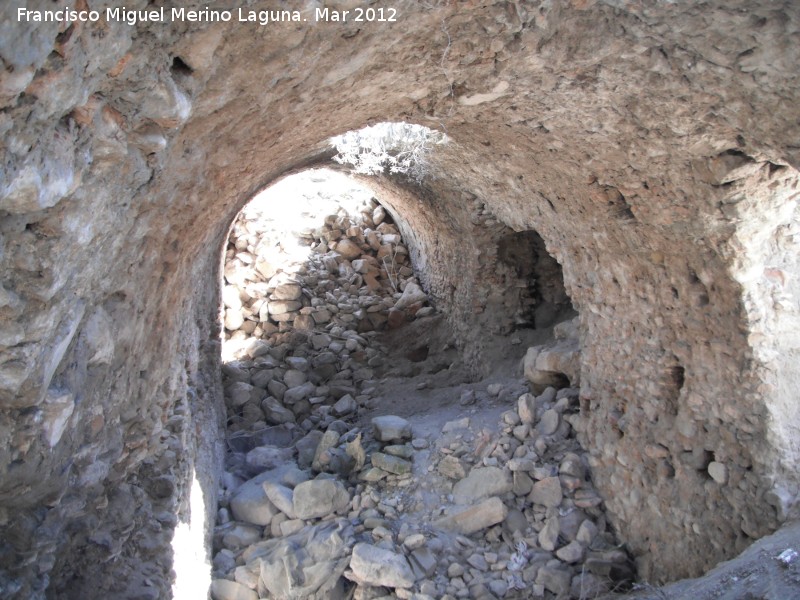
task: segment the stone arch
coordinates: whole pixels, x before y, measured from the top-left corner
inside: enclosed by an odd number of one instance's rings
[[[207,490],[214,490],[218,473],[214,400],[220,397],[214,318],[219,293],[205,285],[233,216],[258,187],[325,154],[328,137],[378,119],[441,123],[457,143],[437,157],[432,181],[421,192],[438,228],[469,232],[472,202],[485,203],[497,220],[515,231],[536,229],[563,268],[565,288],[579,312],[583,335],[581,436],[615,522],[639,561],[642,575],[654,581],[697,573],[777,527],[794,509],[798,491],[796,432],[796,313],[780,307],[797,299],[795,234],[797,51],[790,32],[800,19],[795,3],[697,9],[691,1],[654,6],[599,2],[531,8],[528,2],[420,3],[398,0],[397,8],[415,17],[402,40],[388,45],[385,27],[276,24],[269,36],[241,35],[226,24],[176,23],[162,38],[120,23],[75,24],[3,22],[2,128],[7,144],[0,198],[3,240],[2,335],[0,487],[4,593],[21,597],[111,592],[136,594],[136,581],[152,580],[158,590],[169,588],[169,568],[155,568],[160,550],[136,542],[136,510],[162,501],[170,515],[187,495],[193,466]],[[453,325],[463,332],[467,359],[479,366],[482,354],[480,297],[431,265],[430,285],[451,301]],[[481,247],[465,257],[454,244],[435,246],[430,251],[454,269],[481,261]],[[149,482],[173,476],[174,495],[166,499]],[[666,396],[678,410],[660,409]],[[123,546],[138,558],[124,561]]]

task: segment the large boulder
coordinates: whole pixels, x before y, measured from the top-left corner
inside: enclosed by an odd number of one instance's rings
[[[462,504],[469,504],[481,499],[492,496],[498,496],[510,492],[513,487],[512,477],[509,471],[496,467],[474,467],[467,477],[456,483],[453,489],[453,495],[456,502]]]
[[[322,518],[346,508],[351,500],[348,492],[340,482],[332,479],[316,479],[301,483],[295,487],[293,495],[293,505],[295,514],[298,519],[307,519]]]
[[[384,586],[392,588],[410,588],[415,582],[414,574],[407,560],[403,555],[365,543],[360,543],[355,545],[350,563],[350,567],[352,571],[352,578],[359,583],[375,586]]]
[[[398,416],[389,415],[372,418],[372,422],[374,429],[375,438],[381,442],[398,441],[412,438],[411,424],[406,420]]]
[[[269,499],[262,485],[267,478],[264,474],[252,479],[241,486],[230,501],[230,507],[235,519],[241,521],[261,526],[269,525],[273,517],[280,512],[277,508]]]
[[[286,600],[324,599],[338,597],[333,593],[341,584],[340,579],[350,561],[350,550],[354,542],[353,529],[348,521],[341,519],[307,528],[285,538],[273,539],[251,547],[242,556],[249,565],[258,565],[260,576],[271,597]]]

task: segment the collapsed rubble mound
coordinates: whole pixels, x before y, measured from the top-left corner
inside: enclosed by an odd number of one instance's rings
[[[356,383],[373,378],[373,370],[382,360],[366,341],[379,330],[396,328],[408,320],[430,317],[435,311],[413,275],[406,249],[386,210],[360,188],[361,198],[349,198],[361,210],[357,215],[349,214],[341,204],[337,213],[324,215],[324,225],[313,227],[314,215],[306,212],[302,227],[288,238],[282,230],[286,219],[264,217],[268,206],[243,212],[233,227],[226,255],[224,291],[226,340],[223,372],[230,427],[248,429],[291,423],[310,430],[332,409],[337,416],[355,411]],[[311,203],[325,199],[323,194],[304,197]],[[339,402],[335,407],[325,405],[328,400]]]
[[[228,416],[228,454],[214,543],[212,596],[218,600],[292,598],[588,598],[625,586],[634,576],[628,555],[618,547],[589,474],[587,458],[575,439],[570,420],[578,409],[579,388],[545,387],[534,397],[530,382],[514,378],[468,383],[457,365],[427,351],[425,340],[416,340],[414,353],[383,346],[380,331],[399,330],[410,320],[409,336],[434,331],[441,321],[414,277],[406,248],[384,208],[369,197],[355,216],[342,208],[325,216],[322,226],[302,226],[293,232],[306,252],[295,253],[287,236],[264,221],[264,212],[244,212],[234,224],[226,257],[224,378]],[[436,400],[425,395],[434,386]]]
[[[362,196],[350,199],[361,211],[350,215],[341,204],[337,211],[324,216],[324,223],[314,227],[314,212],[305,212],[300,226],[287,241],[282,229],[287,219],[267,214],[276,207],[255,205],[244,210],[233,225],[226,253],[224,299],[226,308],[224,322],[228,339],[243,342],[249,339],[270,339],[276,346],[287,338],[275,333],[328,331],[337,325],[360,333],[398,327],[408,319],[431,315],[435,309],[426,305],[427,297],[414,277],[407,248],[402,242],[400,233],[386,209],[373,198],[364,196],[364,188],[354,188]],[[313,209],[314,195],[306,195],[306,208]],[[329,195],[321,193],[318,199],[322,200]]]
[[[602,593],[625,586],[634,576],[628,555],[619,548],[603,514],[602,502],[591,483],[584,454],[574,438],[568,420],[576,409],[578,389],[548,389],[541,395],[521,394],[515,409],[504,410],[508,399],[490,396],[505,385],[477,383],[461,394],[466,401],[483,396],[476,408],[463,408],[464,414],[479,413],[444,423],[438,436],[425,425],[393,415],[380,415],[361,427],[345,419],[333,419],[292,442],[282,444],[276,436],[246,453],[232,453],[228,475],[215,540],[213,596],[220,600],[235,598],[515,598],[593,598]],[[511,380],[507,390],[516,394],[524,384]],[[489,416],[500,417],[499,423],[490,423]],[[436,420],[435,414],[417,417]]]

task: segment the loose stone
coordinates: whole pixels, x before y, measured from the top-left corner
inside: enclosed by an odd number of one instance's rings
[[[358,406],[354,398],[350,394],[346,394],[334,404],[332,411],[334,415],[341,417],[355,412]]]
[[[412,467],[411,463],[401,458],[381,453],[376,452],[371,455],[372,464],[376,467],[388,472],[398,475],[402,475],[411,472]]]
[[[709,474],[713,479],[716,482],[722,485],[727,484],[727,467],[722,463],[713,461],[709,463],[707,470]]]
[[[262,480],[257,478],[242,485],[230,503],[231,510],[235,519],[261,526],[269,525],[273,517],[279,512],[277,508],[268,498],[262,486]]]
[[[432,576],[436,569],[437,563],[436,557],[429,548],[423,546],[412,551],[410,557],[410,563],[417,579]]]
[[[467,477],[456,484],[453,489],[454,498],[456,502],[464,504],[493,495],[500,495],[512,491],[513,485],[510,472],[504,470],[497,467],[479,467],[473,469]]]
[[[380,416],[372,419],[376,439],[383,442],[400,441],[411,439],[412,435],[410,423],[406,420],[396,416]]]
[[[558,477],[549,477],[537,482],[533,485],[532,490],[529,496],[529,500],[534,504],[544,505],[549,508],[556,507],[561,503],[563,495],[562,494],[561,483]]]
[[[536,582],[542,585],[548,590],[558,596],[565,596],[569,594],[572,578],[570,571],[556,562],[556,564],[550,563],[540,568],[536,578]]]
[[[536,402],[534,396],[530,394],[524,394],[518,398],[518,413],[522,423],[531,424],[535,423],[536,417]]]
[[[576,536],[576,540],[587,546],[591,544],[598,532],[597,527],[593,521],[589,519],[585,519],[581,524]]]
[[[543,549],[551,552],[555,550],[560,530],[560,524],[557,516],[548,517],[544,528],[539,532],[538,537],[539,546]]]
[[[438,464],[437,469],[440,474],[446,477],[460,480],[466,476],[466,471],[464,463],[459,459],[451,455],[449,456],[445,456]]]
[[[301,483],[293,491],[293,509],[298,519],[308,519],[324,517],[332,513],[344,510],[350,502],[350,495],[340,482],[329,479],[319,479]]]
[[[265,491],[268,498],[277,508],[291,519],[296,519],[293,504],[293,490],[274,482],[267,481],[263,485]]]
[[[248,588],[238,582],[221,579],[216,579],[212,581],[210,590],[213,600],[258,600],[258,594],[253,590]]]
[[[556,556],[561,560],[567,563],[576,563],[581,561],[584,557],[585,550],[582,544],[577,541],[573,541],[556,551]]]
[[[551,435],[556,432],[560,423],[560,414],[553,409],[546,410],[536,427],[539,432],[543,435]]]
[[[415,583],[415,578],[410,566],[404,556],[388,550],[364,543],[357,543],[353,549],[350,565],[354,579],[358,582],[370,585],[394,588],[410,588]]]
[[[500,499],[495,497],[483,501],[476,505],[442,518],[434,522],[434,526],[440,529],[449,530],[464,535],[468,535],[500,523],[507,517],[508,509]]]

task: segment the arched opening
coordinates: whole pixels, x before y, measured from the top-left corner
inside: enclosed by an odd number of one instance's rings
[[[556,342],[563,329],[575,336],[576,321],[559,266],[535,231],[512,232],[477,205],[466,207],[492,251],[466,263],[471,272],[457,272],[435,252],[449,245],[464,256],[463,238],[439,227],[434,192],[414,176],[366,181],[326,168],[290,175],[252,200],[233,221],[224,250],[222,374],[226,407],[226,463],[213,542],[213,595],[222,598],[234,593],[282,597],[358,593],[378,587],[443,596],[479,586],[508,598],[530,589],[562,594],[588,589],[594,594],[625,587],[633,574],[627,554],[620,551],[587,468],[588,457],[577,441],[570,420],[578,412],[578,378],[551,379],[543,386],[523,378],[519,361],[531,340]],[[482,327],[488,367],[470,365],[465,349],[476,336],[464,326]],[[468,294],[474,317],[458,324],[463,294]],[[536,563],[552,552],[560,553],[558,566]],[[568,517],[555,510],[565,497],[572,508]],[[492,570],[486,556],[512,565]],[[371,157],[376,144],[362,142],[357,145]],[[356,171],[369,162],[356,158]]]
[[[356,382],[364,378],[371,357],[365,338],[374,337],[378,332],[397,329],[406,323],[436,314],[413,271],[408,249],[390,212],[376,199],[372,191],[346,175],[326,168],[291,175],[258,195],[242,210],[231,229],[224,256],[223,315],[224,338],[222,349],[224,382],[229,403],[229,423],[235,430],[304,422],[317,404],[338,400],[346,393],[356,395]],[[277,410],[259,414],[262,392],[279,401],[291,398],[294,418]],[[317,390],[329,393],[329,399],[314,395]],[[259,371],[248,379],[246,369]]]
[[[516,286],[509,286],[509,293],[514,293],[515,289],[519,295],[519,307],[515,322],[516,327],[530,329],[545,329],[558,322],[574,316],[575,312],[564,286],[562,269],[558,262],[547,252],[544,242],[539,234],[533,230],[509,233],[500,239],[498,245],[498,260],[503,266],[513,270],[520,282]]]

